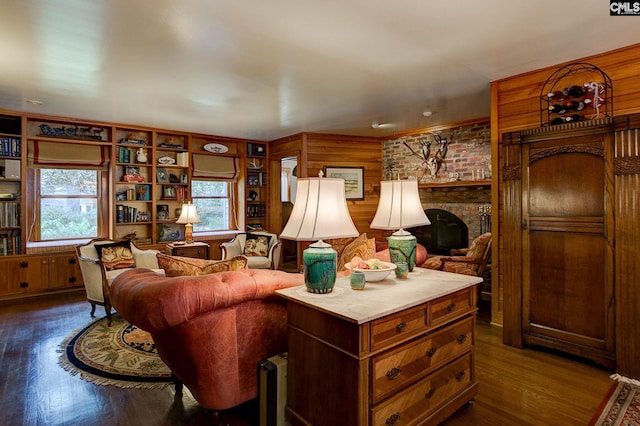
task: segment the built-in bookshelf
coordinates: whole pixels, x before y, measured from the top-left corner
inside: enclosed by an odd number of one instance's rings
[[[248,142],[246,149],[246,173],[245,186],[246,202],[245,206],[246,218],[246,226],[247,230],[266,229],[268,221],[267,196],[268,180],[267,144]]]
[[[0,114],[0,256],[18,255],[24,253],[21,232],[22,204],[21,200],[22,166],[22,122],[21,117],[4,114]]]

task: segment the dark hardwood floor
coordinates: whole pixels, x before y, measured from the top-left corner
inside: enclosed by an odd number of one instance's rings
[[[67,335],[91,321],[89,305],[80,291],[11,302],[0,302],[0,411],[3,425],[209,425],[206,414],[186,390],[182,397],[176,397],[173,387],[157,390],[122,389],[111,386],[96,386],[68,373],[58,365],[58,345]],[[501,328],[488,325],[485,307],[481,307],[477,329],[476,371],[479,384],[479,393],[473,404],[464,407],[447,420],[443,425],[586,425],[609,387],[611,372],[588,363],[540,350],[520,350],[502,345]],[[221,415],[221,425],[244,426],[257,424],[257,405],[254,401]]]

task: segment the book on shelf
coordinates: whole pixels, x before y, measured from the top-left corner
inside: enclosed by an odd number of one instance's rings
[[[187,152],[180,152],[176,154],[176,156],[177,166],[182,167],[188,167],[189,163],[189,153]]]
[[[18,138],[2,137],[4,138],[0,138],[0,156],[19,157],[21,156],[21,146],[20,139]]]
[[[19,204],[16,202],[4,202],[0,204],[0,228],[20,227],[20,215]]]

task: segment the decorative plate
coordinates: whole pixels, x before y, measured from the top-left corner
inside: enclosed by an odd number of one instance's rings
[[[176,160],[174,158],[166,156],[158,158],[159,165],[160,164],[165,164],[163,165],[170,164],[175,164]]]
[[[204,150],[215,153],[224,153],[228,151],[228,147],[224,145],[216,143],[210,143],[203,146]]]

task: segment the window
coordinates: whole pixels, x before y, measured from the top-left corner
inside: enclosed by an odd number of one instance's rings
[[[61,169],[54,169],[44,168],[35,170],[35,178],[37,187],[35,205],[38,211],[35,227],[36,240],[43,241],[60,240],[82,238],[93,238],[99,235],[99,228],[100,172],[95,170]]]
[[[230,199],[231,189],[231,183],[225,181],[203,180],[192,180],[191,184],[192,202],[196,207],[201,223],[193,224],[193,232],[205,232],[227,230],[231,228],[231,208],[232,204]]]

